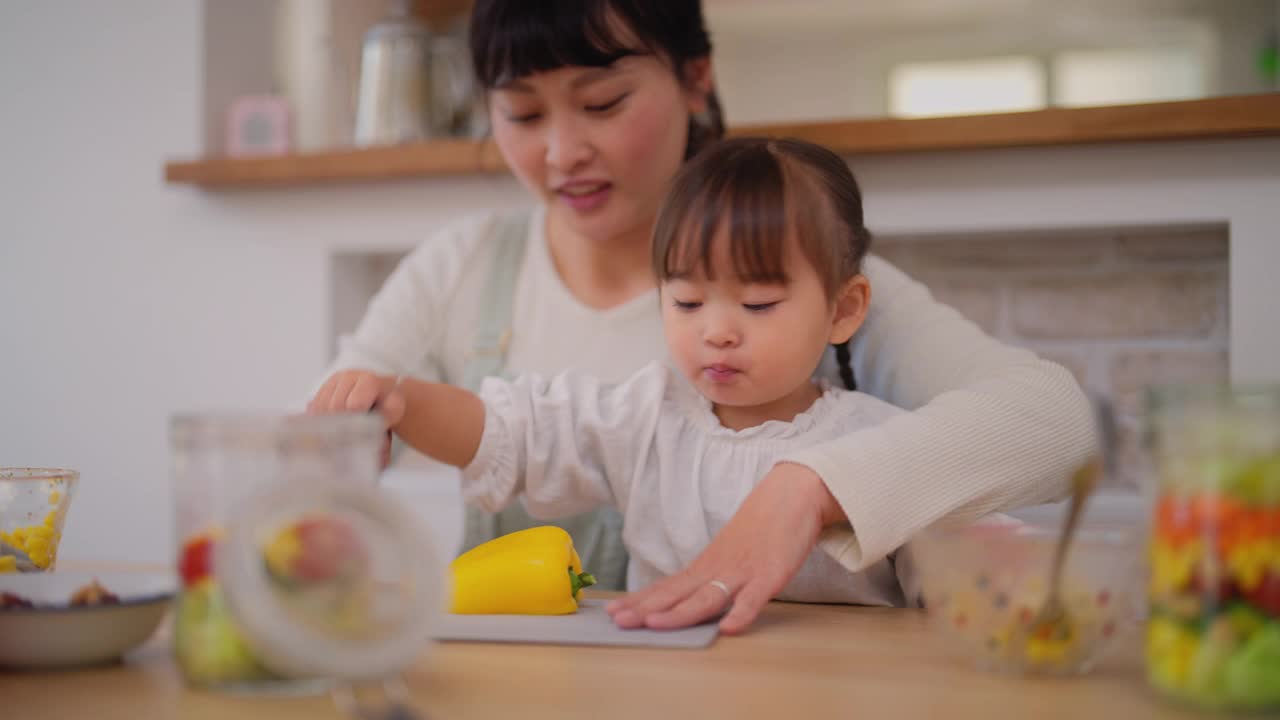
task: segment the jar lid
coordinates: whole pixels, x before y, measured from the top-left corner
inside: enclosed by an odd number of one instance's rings
[[[443,606],[444,567],[427,532],[411,513],[375,488],[367,485],[296,481],[272,485],[248,497],[230,516],[226,538],[215,558],[215,570],[234,618],[262,662],[275,673],[294,678],[315,677],[361,680],[390,676],[410,665],[429,643]]]

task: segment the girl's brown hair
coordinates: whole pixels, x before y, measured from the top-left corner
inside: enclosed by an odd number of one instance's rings
[[[730,240],[729,254],[735,275],[743,282],[785,283],[789,280],[785,260],[788,235],[793,232],[804,255],[821,279],[828,298],[833,300],[847,281],[861,272],[861,262],[870,248],[871,236],[864,224],[861,194],[855,178],[843,158],[820,146],[797,139],[737,138],[713,144],[688,163],[676,177],[655,223],[652,264],[659,282],[699,272],[714,281],[712,257],[715,234],[725,222]],[[855,388],[847,342],[836,346],[842,378],[849,389]]]

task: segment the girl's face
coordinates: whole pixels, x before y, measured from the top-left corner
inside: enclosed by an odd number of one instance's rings
[[[768,419],[789,419],[812,403],[815,393],[809,381],[828,344],[846,341],[858,327],[866,310],[867,286],[861,275],[848,282],[837,299],[828,299],[821,280],[793,237],[788,238],[785,262],[787,284],[746,283],[736,277],[728,251],[727,223],[722,223],[714,239],[712,257],[715,279],[710,281],[700,269],[690,276],[668,279],[660,287],[665,335],[671,355],[681,371],[718,409],[734,408],[740,418],[753,418],[753,425]]]
[[[682,163],[687,138],[689,114],[705,105],[705,94],[682,86],[674,71],[657,56],[627,56],[604,68],[573,66],[518,78],[490,92],[490,109],[494,139],[512,172],[547,205],[551,227],[562,228],[594,240],[606,241],[633,232],[647,237],[668,184]],[[709,64],[699,70],[709,78]]]

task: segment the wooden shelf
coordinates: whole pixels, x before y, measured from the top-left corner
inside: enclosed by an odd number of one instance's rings
[[[1280,136],[1280,93],[1175,102],[923,119],[880,119],[744,126],[731,129],[731,135],[791,136],[819,143],[847,155],[1120,142]],[[164,170],[167,183],[196,185],[207,189],[299,185],[506,172],[505,166],[492,141],[448,140],[401,145],[255,158],[215,158],[167,163]]]
[[[504,172],[506,167],[492,142],[461,140],[445,140],[403,145],[345,149],[314,153],[248,158],[218,158],[168,163],[165,167],[165,179],[167,183],[190,184],[210,188],[301,185],[337,181],[365,181],[416,177]]]
[[[735,133],[763,133],[798,137],[825,145],[843,154],[906,152],[1118,142],[1153,141],[1280,135],[1280,92],[1261,95],[1233,96],[1174,102],[1081,108],[1057,108],[1031,112],[916,119],[875,119],[839,122],[800,123],[735,129]]]

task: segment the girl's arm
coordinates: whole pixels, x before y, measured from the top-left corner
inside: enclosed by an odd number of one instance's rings
[[[663,366],[653,363],[618,385],[606,385],[591,377],[569,372],[549,378],[526,374],[509,382],[493,378],[485,380],[481,391],[485,412],[482,434],[473,458],[463,471],[463,497],[469,502],[493,513],[521,493],[526,510],[534,517],[553,518],[585,512],[606,503],[624,510],[633,477],[644,471],[653,441],[668,377]],[[459,425],[466,421],[460,414]]]
[[[594,378],[567,372],[548,379],[529,374],[510,381],[494,378],[485,379],[480,395],[450,385],[398,378],[363,370],[342,371],[332,376],[319,393],[327,398],[322,406],[309,408],[310,412],[356,411],[375,407],[390,429],[417,451],[463,469],[463,498],[493,513],[523,493],[527,511],[535,517],[552,518],[580,513],[603,504],[624,505],[633,476],[644,471],[653,442],[668,378],[667,370],[655,362],[619,385],[604,385]]]
[[[440,461],[460,467],[467,466],[474,457],[481,439],[486,415],[484,404],[474,393],[452,386],[384,375],[370,370],[354,369],[340,371],[331,376],[317,392],[306,411],[313,414],[377,411],[384,421],[389,433],[394,432],[419,451]]]
[[[407,444],[422,453],[442,462],[459,467],[465,467],[473,461],[479,448],[486,421],[486,408],[480,397],[469,391],[452,385],[424,382],[406,378],[400,382],[399,392],[404,396],[404,412],[399,421],[391,427]]]

